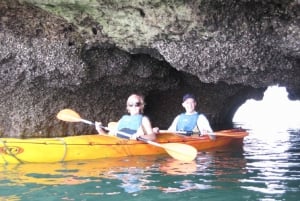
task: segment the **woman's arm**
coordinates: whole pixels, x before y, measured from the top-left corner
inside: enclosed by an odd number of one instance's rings
[[[108,125],[108,129],[109,129],[107,133],[107,131],[103,129],[102,124],[101,122],[95,122],[95,127],[98,133],[101,134],[116,135],[117,123],[118,122],[110,122]]]
[[[153,129],[150,121],[149,118],[144,116],[142,119],[142,125],[140,129],[139,128],[136,134],[138,135],[136,137],[140,136],[146,139],[150,140],[154,140],[156,139],[156,135],[153,131]]]

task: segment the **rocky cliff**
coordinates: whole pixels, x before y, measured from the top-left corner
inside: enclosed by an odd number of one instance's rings
[[[21,137],[74,135],[95,132],[94,128],[78,123],[67,123],[57,120],[55,116],[59,110],[67,107],[75,110],[83,117],[92,121],[99,120],[105,124],[110,121],[116,121],[125,111],[125,102],[129,94],[135,92],[143,94],[147,103],[145,112],[151,119],[154,126],[165,128],[170,124],[174,116],[182,111],[181,98],[184,93],[191,92],[197,94],[199,110],[208,116],[214,129],[230,127],[233,115],[239,106],[249,98],[261,98],[266,87],[275,84],[287,87],[291,99],[299,99],[300,93],[299,80],[300,70],[300,28],[299,24],[300,2],[296,0],[279,1],[275,0],[243,0],[239,1],[215,0],[168,1],[152,0],[123,1],[85,0],[80,1],[66,0],[0,0],[0,71],[1,101],[0,132],[1,136],[16,136]]]

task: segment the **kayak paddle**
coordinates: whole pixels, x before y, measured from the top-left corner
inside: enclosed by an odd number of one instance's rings
[[[142,141],[151,145],[159,147],[165,149],[166,152],[175,159],[183,161],[191,161],[195,159],[197,155],[197,149],[194,147],[190,145],[178,143],[167,143],[161,144],[138,136],[137,140]],[[71,109],[63,109],[58,113],[56,117],[61,120],[69,122],[82,122],[90,125],[94,125],[94,123],[88,120],[82,119],[78,113]],[[128,137],[132,136],[130,134],[119,131],[117,133],[124,136]],[[104,129],[109,131],[110,130],[108,127],[100,126]]]

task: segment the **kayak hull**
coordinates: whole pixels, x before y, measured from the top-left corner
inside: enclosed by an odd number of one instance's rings
[[[83,160],[90,160],[104,158],[126,157],[130,156],[153,155],[165,154],[166,152],[163,148],[140,141],[128,140],[106,135],[82,135],[80,136],[72,136],[60,138],[36,138],[28,139],[6,138],[0,138],[0,164],[31,163],[53,163],[66,161]],[[217,136],[215,140],[210,140],[209,136],[189,136],[189,137],[167,132],[157,134],[157,138],[155,142],[162,144],[169,143],[181,143],[193,146],[199,151],[212,149],[231,145],[233,143],[241,143],[244,137],[248,135],[247,131],[234,129],[215,132]],[[218,133],[229,133],[233,136],[218,136]]]

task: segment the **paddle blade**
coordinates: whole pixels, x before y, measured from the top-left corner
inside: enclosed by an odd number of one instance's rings
[[[64,109],[62,110],[58,113],[56,117],[61,120],[69,122],[78,122],[82,121],[82,120],[79,114],[71,109]]]
[[[169,155],[178,160],[185,161],[191,161],[195,159],[197,155],[197,149],[194,147],[189,145],[178,143],[169,143],[165,144],[160,145],[166,150]]]

